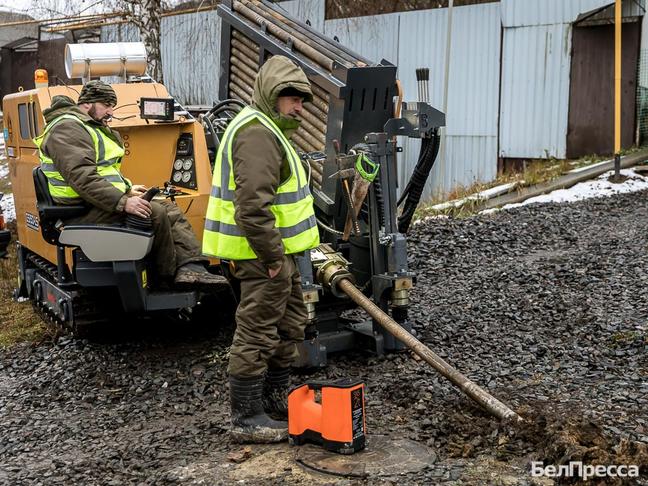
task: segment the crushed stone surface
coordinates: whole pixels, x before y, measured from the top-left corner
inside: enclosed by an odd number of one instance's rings
[[[642,476],[625,483],[609,477],[589,484],[648,484],[648,191],[562,204],[532,205],[466,219],[429,219],[414,226],[408,238],[410,267],[417,275],[410,314],[414,332],[431,349],[525,418],[524,425],[502,423],[490,416],[409,351],[376,357],[359,351],[330,357],[327,369],[293,376],[294,385],[310,379],[358,378],[366,384],[367,432],[426,445],[435,461],[419,471],[370,478],[364,481],[305,471],[294,461],[294,451],[287,446],[252,446],[251,458],[236,464],[226,458],[243,448],[228,439],[229,407],[226,368],[232,323],[208,322],[190,326],[157,321],[122,323],[107,337],[87,341],[62,337],[52,344],[19,345],[0,351],[0,484],[507,484],[511,485],[554,484],[550,479],[530,476],[531,460],[558,465],[580,460],[587,464],[638,464]]]

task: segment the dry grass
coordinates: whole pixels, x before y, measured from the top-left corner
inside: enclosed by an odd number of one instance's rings
[[[12,299],[13,291],[17,284],[17,265],[15,245],[10,244],[8,258],[0,260],[0,347],[6,347],[19,342],[40,342],[53,336],[53,330],[46,325],[33,311],[29,302],[18,303]],[[15,224],[11,224],[12,242],[16,239]]]

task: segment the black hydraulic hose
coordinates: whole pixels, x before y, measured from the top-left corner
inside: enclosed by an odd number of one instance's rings
[[[202,118],[210,132],[214,145],[214,149],[217,150],[220,143],[214,123],[212,119],[217,114],[224,109],[230,107],[226,111],[234,113],[239,111],[246,106],[244,103],[236,99],[226,99],[215,104]],[[236,110],[237,106],[239,110]]]
[[[243,102],[237,99],[231,98],[232,99],[227,99],[219,102],[212,107],[204,116],[210,116],[219,111],[223,107],[230,105],[238,105],[241,109],[247,106]]]
[[[398,221],[399,232],[406,233],[408,229],[422,194],[422,192],[439,150],[439,137],[435,135],[430,139],[424,140],[424,144],[421,149],[421,155],[410,180],[404,192],[406,197],[404,206]]]
[[[410,179],[401,194],[400,198],[398,199],[397,206],[400,206],[404,201],[412,188],[421,178],[424,174],[424,165],[430,156],[429,151],[434,148],[432,143],[433,137],[423,138],[417,163]]]
[[[416,209],[420,201],[423,190],[438,154],[440,145],[440,137],[436,129],[430,138],[423,139],[419,159],[411,177],[402,195],[397,204],[400,205],[404,200],[405,203],[401,214],[398,219],[398,229],[400,233],[407,233]]]
[[[215,152],[217,150],[220,143],[214,126],[210,118],[208,117],[203,117],[203,119],[207,124],[214,144],[214,148]]]

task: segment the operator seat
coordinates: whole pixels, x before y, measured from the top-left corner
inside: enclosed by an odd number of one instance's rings
[[[73,225],[65,225],[65,220],[86,214],[90,208],[86,205],[57,205],[50,194],[47,177],[39,166],[33,169],[33,174],[41,232],[43,237],[47,242],[59,246],[79,247],[90,261],[96,262],[119,261],[134,261],[143,259],[151,250],[153,243],[153,231],[130,228],[123,226],[91,224]]]
[[[73,287],[77,285],[88,288],[112,286],[118,288],[123,310],[127,312],[151,311],[190,308],[196,305],[198,301],[197,291],[181,291],[163,292],[150,290],[146,282],[146,257],[152,248],[154,235],[152,230],[129,227],[127,218],[126,226],[90,224],[68,225],[65,221],[84,214],[90,209],[85,205],[69,206],[56,204],[50,193],[47,178],[39,166],[33,168],[33,175],[41,232],[46,241],[57,246],[57,279],[55,288]],[[74,279],[70,274],[67,268],[65,246],[78,248],[73,251],[74,267]],[[67,312],[66,320],[73,320],[73,313]],[[156,193],[149,190],[149,198]],[[139,226],[144,226],[140,220]]]
[[[58,228],[60,221],[80,216],[88,212],[89,207],[85,205],[57,205],[54,201],[49,191],[48,181],[46,176],[39,165],[33,169],[33,175],[41,233],[43,237],[48,243],[56,245],[59,241],[59,237],[60,233]]]

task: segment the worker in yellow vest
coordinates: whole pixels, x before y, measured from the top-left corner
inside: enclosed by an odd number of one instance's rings
[[[203,253],[229,261],[233,276],[241,282],[241,298],[236,314],[236,328],[229,359],[232,438],[240,442],[276,442],[287,439],[287,423],[283,420],[274,420],[266,414],[274,414],[283,419],[287,417],[287,396],[290,366],[297,356],[297,344],[303,341],[307,315],[302,293],[300,276],[294,256],[319,245],[319,236],[306,172],[288,137],[299,127],[303,103],[312,101],[312,93],[309,81],[301,69],[285,56],[273,56],[262,66],[255,80],[252,106],[244,108],[228,125],[217,152],[203,238]]]
[[[67,96],[53,96],[51,107],[43,111],[46,125],[42,134],[34,139],[39,151],[41,169],[47,177],[50,194],[57,204],[87,204],[88,212],[81,216],[68,220],[66,224],[109,224],[122,223],[128,214],[144,218],[151,217],[154,235],[152,252],[155,264],[155,282],[159,283],[164,280],[179,285],[192,287],[198,285],[220,290],[230,288],[226,277],[209,273],[205,267],[209,262],[201,253],[201,247],[182,211],[174,204],[167,201],[149,202],[139,197],[146,191],[146,187],[132,184],[121,172],[121,162],[125,152],[120,134],[107,126],[117,102],[116,93],[110,85],[98,80],[92,80],[84,85],[76,102]]]

